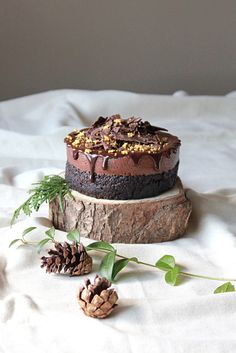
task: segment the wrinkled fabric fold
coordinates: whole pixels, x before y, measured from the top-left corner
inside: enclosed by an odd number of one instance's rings
[[[43,93],[0,103],[0,298],[0,353],[30,352],[71,353],[82,351],[137,353],[142,352],[168,353],[235,352],[236,346],[235,332],[236,312],[235,293],[213,294],[214,290],[221,283],[197,279],[183,278],[182,284],[176,287],[167,286],[160,271],[131,264],[120,274],[115,285],[120,299],[116,308],[109,318],[102,320],[92,319],[83,315],[76,300],[76,292],[84,277],[71,277],[47,274],[40,267],[40,257],[33,246],[22,246],[17,249],[8,247],[11,240],[20,237],[23,230],[31,225],[38,228],[27,237],[34,241],[40,240],[51,223],[48,217],[48,208],[45,204],[38,213],[33,213],[31,219],[21,215],[14,226],[10,228],[9,223],[14,209],[25,200],[31,183],[39,181],[45,175],[62,173],[67,159],[63,137],[73,129],[87,126],[100,115],[120,114],[126,117],[134,115],[150,121],[152,125],[162,126],[182,139],[179,174],[193,205],[193,210],[186,236],[173,242],[157,244],[133,245],[115,244],[120,254],[130,257],[136,256],[143,261],[154,263],[165,254],[172,254],[178,263],[191,273],[223,277],[236,277],[236,168],[235,160],[236,150],[236,96],[233,92],[225,97],[205,97],[148,95],[117,91],[98,91],[63,90]],[[98,272],[99,256],[95,262],[91,278]],[[59,241],[65,239],[65,233],[57,231],[56,236]],[[84,245],[91,241],[83,238]]]

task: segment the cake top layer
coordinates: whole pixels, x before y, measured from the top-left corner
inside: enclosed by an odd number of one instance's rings
[[[165,150],[176,149],[180,144],[180,140],[176,137],[166,132],[167,130],[163,128],[152,126],[149,122],[144,121],[140,118],[131,117],[127,119],[123,119],[120,115],[114,115],[110,117],[99,117],[90,127],[79,130],[76,129],[65,137],[65,142],[76,151],[81,151],[87,154],[93,154],[110,155],[115,157],[121,155],[127,155],[133,153],[143,153],[154,154],[159,153]]]

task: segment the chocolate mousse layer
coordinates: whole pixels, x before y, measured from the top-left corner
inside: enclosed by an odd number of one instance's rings
[[[118,114],[107,118],[100,117],[91,127],[80,130],[75,130],[66,136],[65,141],[67,144],[67,159],[65,179],[71,188],[87,195],[98,198],[111,199],[136,199],[156,196],[174,186],[177,175],[179,160],[179,150],[180,142],[178,138],[166,132],[168,130],[161,128],[152,126],[148,122],[144,122],[139,118],[122,119]]]

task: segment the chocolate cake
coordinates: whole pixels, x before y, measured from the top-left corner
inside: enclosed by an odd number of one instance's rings
[[[84,194],[95,198],[124,200],[127,199],[140,199],[156,196],[173,187],[176,181],[179,162],[179,153],[180,141],[177,137],[167,133],[166,129],[153,126],[148,122],[141,119],[132,117],[124,120],[120,115],[115,115],[107,118],[101,117],[89,127],[81,130],[75,130],[67,135],[65,139],[67,146],[67,160],[65,178],[71,188]]]

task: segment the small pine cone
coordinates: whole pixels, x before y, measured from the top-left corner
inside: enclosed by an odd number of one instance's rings
[[[111,287],[111,283],[106,279],[96,275],[94,280],[94,284],[91,284],[90,280],[88,279],[85,280],[85,285],[80,288],[77,293],[77,297],[79,304],[86,315],[92,317],[101,319],[107,317],[113,310],[117,305],[118,296],[116,292],[113,288],[107,289]]]
[[[48,252],[48,257],[44,256],[41,258],[42,262],[41,267],[46,267],[46,273],[60,273],[63,269],[63,272],[71,275],[72,276],[77,276],[90,273],[92,269],[92,259],[87,253],[83,245],[84,244],[78,244],[74,242],[70,244],[66,242],[62,243],[56,242],[54,246],[56,250],[50,249]]]

